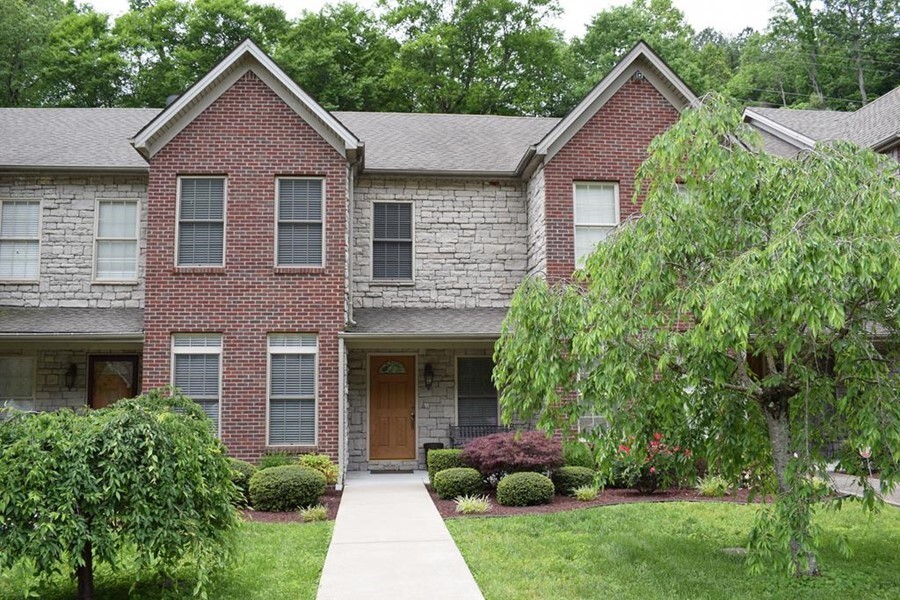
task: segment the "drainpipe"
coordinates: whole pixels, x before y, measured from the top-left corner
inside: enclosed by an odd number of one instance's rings
[[[346,353],[345,342],[343,338],[339,336],[338,341],[339,345],[338,350],[338,367],[339,371],[338,386],[338,391],[339,395],[338,400],[338,464],[339,468],[338,479],[336,486],[337,491],[342,489],[346,468],[346,450],[347,442],[346,437],[347,433],[346,428]]]

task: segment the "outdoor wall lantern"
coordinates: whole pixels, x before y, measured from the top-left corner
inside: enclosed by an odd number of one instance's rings
[[[74,388],[77,376],[77,366],[75,363],[71,363],[69,367],[64,376],[66,386],[70,391]]]
[[[424,382],[426,390],[430,390],[432,387],[434,379],[434,371],[433,367],[431,363],[427,363],[424,368]]]

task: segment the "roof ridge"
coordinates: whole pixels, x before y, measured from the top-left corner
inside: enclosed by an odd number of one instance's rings
[[[481,117],[516,120],[530,119],[541,120],[559,120],[560,117],[537,116],[525,115],[498,115],[478,113],[449,113],[427,112],[378,111],[335,110],[331,113],[350,114],[383,115],[418,116],[443,117]]]

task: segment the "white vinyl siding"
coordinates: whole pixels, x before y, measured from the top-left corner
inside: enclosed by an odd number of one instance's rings
[[[0,200],[0,279],[29,281],[38,279],[40,255],[40,218],[41,206],[39,201],[25,200]]]
[[[34,357],[24,356],[0,356],[0,408],[14,408],[20,410],[29,411],[34,409],[34,401],[35,361]]]
[[[324,231],[323,223],[324,205],[324,179],[280,178],[277,182],[277,221],[276,266],[297,266],[318,267],[323,265]]]
[[[220,427],[220,416],[222,337],[218,334],[175,334],[173,338],[173,350],[172,383],[201,407],[211,420],[215,431],[218,436]]]
[[[97,207],[95,246],[95,280],[100,281],[131,281],[137,279],[139,221],[138,216],[139,210],[137,200],[98,200]]]
[[[498,398],[497,391],[492,381],[493,361],[490,357],[459,357],[457,361],[457,424],[461,426],[484,425],[498,425]]]
[[[575,256],[577,266],[583,265],[588,255],[592,253],[597,244],[605,240],[619,223],[618,185],[614,183],[576,183],[574,187]]]
[[[179,181],[179,200],[177,262],[178,266],[224,266],[225,218],[225,178],[215,177],[182,177]]]
[[[374,279],[385,280],[411,280],[413,276],[413,204],[405,202],[374,202],[373,207],[373,260],[372,271]]]
[[[269,369],[268,444],[274,446],[302,445],[311,446],[316,444],[317,349],[319,345],[315,334],[271,334],[268,339]]]

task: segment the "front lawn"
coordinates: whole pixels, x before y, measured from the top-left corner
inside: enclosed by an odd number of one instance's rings
[[[214,585],[209,591],[209,598],[220,600],[279,599],[314,599],[332,531],[332,522],[302,524],[284,523],[244,523],[239,532],[237,561],[227,572],[217,576]],[[127,598],[133,574],[127,567],[123,571],[115,572],[104,566],[96,570],[96,600],[109,600]],[[59,600],[74,598],[76,589],[74,583],[64,578],[59,578],[56,584],[49,589],[39,589],[40,599]],[[17,573],[2,573],[0,577],[0,599],[22,598],[22,583]],[[137,597],[152,600],[168,597],[158,581],[148,581],[137,588]],[[184,582],[177,597],[190,597],[192,588],[189,582]]]
[[[840,512],[819,515],[826,535],[819,557],[824,576],[806,580],[749,574],[742,557],[723,553],[722,548],[744,546],[757,507],[724,503],[663,503],[659,504],[630,504],[534,516],[447,520],[447,524],[487,600],[567,598],[723,598],[898,598],[900,583],[900,510],[887,506],[871,520],[856,504],[846,503]],[[835,541],[838,534],[845,534],[852,554],[848,559],[840,555]]]

